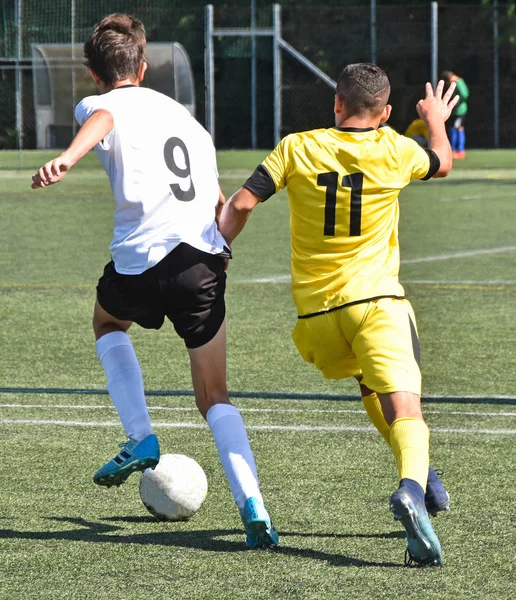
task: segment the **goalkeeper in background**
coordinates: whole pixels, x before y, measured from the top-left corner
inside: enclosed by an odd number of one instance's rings
[[[464,124],[468,110],[468,105],[467,101],[470,95],[469,88],[464,80],[453,72],[448,70],[442,73],[442,77],[447,84],[455,84],[455,91],[459,98],[458,102],[452,112],[450,121],[451,125],[449,131],[449,135],[453,158],[461,160],[465,158],[465,144],[466,140]]]
[[[449,497],[434,470],[429,467],[429,432],[421,411],[421,376],[419,362],[419,344],[414,313],[398,279],[400,261],[398,240],[399,192],[413,179],[426,180],[447,175],[452,168],[452,154],[444,125],[459,98],[452,98],[454,84],[443,94],[444,82],[440,81],[435,90],[427,82],[425,98],[418,103],[416,110],[429,127],[428,149],[380,124],[388,120],[392,107],[388,104],[390,85],[386,74],[376,65],[361,63],[347,66],[339,77],[334,101],[335,127],[288,135],[281,142],[223,207],[219,227],[229,244],[240,233],[253,209],[283,188],[287,187],[290,210],[292,256],[292,291],[299,318],[293,332],[294,341],[303,358],[317,367],[326,378],[339,379],[354,377],[359,381],[364,405],[371,419],[391,448],[396,460],[400,484],[390,499],[390,509],[405,528],[408,542],[405,562],[439,566],[443,564],[440,544],[428,515],[449,508]]]

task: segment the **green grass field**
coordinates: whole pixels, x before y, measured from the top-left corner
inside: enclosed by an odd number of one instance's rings
[[[164,452],[184,453],[196,459],[206,471],[210,489],[205,504],[191,521],[176,524],[155,522],[139,500],[137,474],[119,489],[100,489],[91,482],[92,473],[114,454],[124,435],[104,388],[104,374],[96,358],[91,323],[96,281],[109,257],[113,206],[107,179],[91,154],[58,186],[36,191],[30,190],[30,175],[50,155],[30,152],[0,154],[1,217],[0,258],[0,411],[2,468],[0,478],[0,599],[225,599],[502,599],[516,596],[515,560],[516,312],[516,151],[471,151],[446,180],[414,183],[401,194],[402,281],[416,311],[421,338],[426,419],[431,427],[431,464],[445,469],[444,479],[452,499],[452,511],[433,521],[444,550],[445,570],[404,568],[405,535],[388,510],[388,498],[397,485],[394,460],[380,436],[371,429],[352,382],[328,382],[298,357],[289,334],[296,318],[289,287],[288,205],[283,193],[256,208],[245,231],[234,244],[234,257],[228,273],[228,380],[236,405],[242,410],[256,456],[265,500],[281,535],[281,546],[273,551],[246,552],[239,516],[234,506],[209,431],[194,408],[186,351],[169,324],[157,333],[134,328],[131,334],[142,365],[153,420]],[[237,189],[266,152],[226,152],[219,155],[221,184],[227,196]]]

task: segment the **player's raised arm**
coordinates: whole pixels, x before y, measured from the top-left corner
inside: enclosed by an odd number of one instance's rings
[[[451,148],[445,127],[445,123],[450,116],[453,109],[459,100],[458,96],[452,97],[456,85],[452,83],[446,93],[443,96],[444,82],[442,79],[437,85],[434,93],[431,83],[426,83],[426,93],[425,98],[419,101],[416,107],[419,115],[428,125],[429,133],[428,148],[436,153],[440,161],[440,167],[433,177],[445,177],[451,170],[453,161]]]
[[[114,123],[112,114],[108,111],[103,109],[99,109],[94,112],[84,123],[67,150],[59,156],[43,165],[32,177],[32,183],[31,188],[36,189],[41,188],[60,182],[71,167],[75,164],[113,129]]]
[[[242,187],[227,201],[223,207],[219,224],[219,230],[228,244],[231,244],[243,229],[249,216],[254,208],[262,199],[247,189]]]

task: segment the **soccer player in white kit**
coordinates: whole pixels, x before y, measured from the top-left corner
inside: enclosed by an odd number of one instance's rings
[[[114,237],[110,247],[112,257],[98,283],[93,320],[97,354],[107,376],[107,387],[128,439],[120,452],[94,474],[94,483],[108,487],[121,485],[132,472],[155,467],[159,460],[159,443],[153,432],[146,402],[140,366],[127,331],[134,321],[144,328],[160,329],[166,316],[184,341],[189,354],[196,405],[210,427],[227,478],[246,530],[246,542],[249,548],[276,546],[279,538],[263,503],[254,459],[240,412],[230,403],[226,382],[225,268],[230,252],[216,225],[225,199],[219,186],[215,150],[210,136],[185,108],[167,96],[139,86],[147,67],[145,56],[146,39],[143,24],[129,15],[111,14],[98,23],[84,46],[86,65],[101,94],[83,99],[76,108],[75,115],[81,129],[65,152],[39,169],[31,179],[34,190],[58,183],[75,163],[93,148],[109,177],[115,201]]]

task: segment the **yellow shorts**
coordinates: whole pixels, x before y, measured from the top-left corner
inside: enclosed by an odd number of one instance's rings
[[[419,344],[414,313],[408,300],[383,298],[378,300],[358,304],[304,319],[299,319],[293,331],[293,339],[298,350],[305,361],[312,363],[329,379],[340,379],[356,377],[371,390],[383,394],[398,391],[406,391],[421,395],[421,375],[419,363]]]

